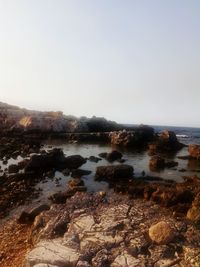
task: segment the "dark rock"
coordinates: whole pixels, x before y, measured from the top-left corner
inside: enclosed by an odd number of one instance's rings
[[[103,159],[93,156],[90,156],[88,160],[92,162],[98,163],[97,162]]]
[[[177,151],[184,147],[185,145],[179,142],[177,138],[175,133],[171,131],[166,130],[162,132],[161,133],[160,135],[154,143],[150,144],[149,143],[149,147],[150,151],[170,151]]]
[[[71,177],[76,178],[77,178],[87,175],[91,174],[91,171],[87,170],[79,169],[75,169],[77,170],[72,170]]]
[[[104,158],[106,158],[108,153],[104,152],[102,153],[101,154],[100,152],[99,157]]]
[[[19,166],[15,164],[13,164],[8,167],[8,172],[11,173],[17,173],[19,170]]]
[[[111,144],[115,145],[126,146],[143,146],[147,144],[148,142],[153,140],[154,138],[154,129],[151,127],[143,125],[141,125],[134,130],[136,131],[130,131],[122,130],[124,131],[113,132],[110,134],[111,138]]]
[[[150,159],[149,164],[150,170],[154,171],[157,170],[163,169],[165,166],[165,160],[159,156],[155,156]]]
[[[42,212],[46,210],[49,210],[50,209],[49,205],[45,204],[42,204],[42,205],[36,207],[31,209],[32,210],[27,211],[23,211],[18,219],[18,223],[23,224],[30,223],[34,221],[35,217],[39,215]]]
[[[63,164],[66,167],[70,169],[76,169],[80,167],[81,166],[86,163],[85,157],[84,159],[82,156],[78,155],[71,155],[73,156],[69,156],[64,159]]]
[[[64,161],[64,154],[62,150],[58,149],[54,149],[48,153],[40,155],[35,155],[31,156],[31,158],[29,162],[25,168],[25,172],[32,171],[38,172],[51,170],[52,169],[56,167],[62,162]]]
[[[67,198],[69,198],[75,194],[75,192],[71,190],[70,192],[69,190],[64,192],[59,192],[55,193],[48,198],[54,203],[59,204],[63,204],[65,203]]]
[[[96,179],[114,180],[125,179],[131,179],[133,176],[133,170],[134,170],[132,166],[131,165],[119,164],[121,165],[105,166],[101,166],[97,167],[96,172],[96,176],[95,174]]]
[[[178,162],[173,161],[169,161],[165,163],[165,167],[169,168],[173,168],[177,166],[178,166]]]
[[[115,161],[116,160],[120,160],[122,158],[122,154],[119,152],[115,150],[111,151],[113,152],[107,153],[106,159],[111,162]]]
[[[68,176],[69,176],[70,172],[71,171],[67,168],[63,170],[62,171],[63,175]]]
[[[86,161],[84,158],[79,155],[74,155],[66,157],[64,155],[63,151],[59,149],[55,149],[46,154],[38,155],[33,155],[30,160],[25,169],[25,172],[31,171],[40,172],[51,170],[54,168],[59,169],[64,169],[68,168],[71,169],[75,169],[79,167],[85,163]]]

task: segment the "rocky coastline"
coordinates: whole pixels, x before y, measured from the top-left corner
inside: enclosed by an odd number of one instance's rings
[[[177,166],[179,162],[166,160],[160,152],[175,153],[186,146],[179,142],[175,134],[167,130],[158,135],[152,127],[142,125],[132,128],[108,121],[103,118],[76,118],[72,116],[66,116],[59,112],[42,112],[30,111],[0,103],[0,160],[3,166],[0,170],[0,218],[2,222],[0,226],[0,266],[47,267],[62,267],[66,266],[89,267],[130,267],[134,266],[161,267],[173,266],[187,267],[200,266],[200,182],[197,170],[192,177],[185,176],[181,183],[155,176],[150,176],[142,172],[140,177],[135,178],[133,165],[127,164],[119,148],[146,150],[149,155],[149,168],[158,171],[166,168],[171,169]],[[91,155],[87,159],[81,155],[65,155],[60,148],[44,149],[44,139],[59,139],[71,144],[84,143],[107,143],[111,148],[109,153],[101,153],[98,157]],[[45,183],[49,178],[59,183],[55,175],[56,170],[71,178],[62,192],[55,192],[49,198],[48,202],[31,202],[40,196],[41,190],[35,186],[40,182]],[[82,166],[89,161],[94,163],[101,162],[102,158],[106,161],[106,165],[97,166],[93,177],[94,181],[104,181],[109,185],[110,191],[89,192],[87,187],[82,177],[91,174],[91,170],[85,170]],[[200,146],[192,144],[188,146],[188,155],[183,156],[181,160],[200,160]],[[15,215],[15,210],[23,205],[27,207]]]

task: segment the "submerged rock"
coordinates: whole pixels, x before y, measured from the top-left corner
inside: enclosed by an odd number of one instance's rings
[[[113,180],[127,179],[127,180],[132,178],[133,176],[133,172],[134,170],[132,166],[131,165],[121,164],[119,165],[105,166],[101,166],[97,167],[96,171],[95,178],[99,180]]]
[[[107,152],[106,159],[110,162],[114,162],[112,161],[120,160],[122,158],[122,154],[118,151],[114,150],[112,152],[108,153]]]
[[[149,162],[149,164],[150,170],[154,171],[155,170],[163,169],[165,166],[165,161],[162,157],[158,156],[155,156],[151,158]]]

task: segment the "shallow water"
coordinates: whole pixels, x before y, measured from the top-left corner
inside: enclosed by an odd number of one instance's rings
[[[135,149],[121,149],[117,148],[123,155],[123,159],[125,159],[125,164],[131,164],[134,168],[134,177],[137,178],[142,176],[142,172],[144,171],[146,175],[160,177],[164,179],[168,179],[173,180],[177,182],[183,182],[183,176],[200,175],[197,171],[200,170],[200,161],[192,160],[181,160],[177,158],[177,156],[188,155],[187,146],[177,153],[166,154],[161,154],[165,159],[170,161],[173,160],[178,162],[178,167],[170,169],[165,168],[165,169],[158,172],[154,172],[150,171],[149,166],[149,161],[151,157],[149,156],[147,151],[139,151]],[[63,142],[63,140],[54,140],[45,142],[43,148],[46,150],[50,150],[54,148],[61,148],[66,156],[74,155],[77,154],[87,158],[94,156],[98,157],[99,153],[106,152],[110,152],[116,148],[111,146],[107,144],[71,144]],[[62,191],[66,191],[68,182],[71,178],[71,176],[64,176],[61,172],[56,171],[54,179],[47,178],[36,185],[36,189],[41,189],[41,193],[38,199],[33,200],[28,204],[24,206],[21,206],[11,212],[10,216],[18,214],[25,208],[33,206],[38,203],[44,202],[48,203],[50,195],[56,192]],[[118,162],[110,163],[104,159],[103,159],[97,163],[88,161],[80,167],[83,169],[92,171],[91,175],[83,176],[82,178],[87,188],[87,191],[92,192],[100,191],[102,190],[108,192],[112,190],[106,182],[99,182],[94,179],[95,175],[96,167],[106,165],[119,164]],[[10,159],[8,160],[8,164],[4,165],[0,162],[3,171],[9,164],[17,163],[23,159],[19,156],[16,160]],[[185,172],[180,172],[181,169],[185,169]]]

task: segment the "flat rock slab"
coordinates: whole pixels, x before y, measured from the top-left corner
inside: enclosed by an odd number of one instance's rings
[[[80,255],[74,250],[68,247],[62,245],[61,241],[59,240],[49,240],[51,241],[44,240],[39,243],[36,248],[31,251],[28,255],[24,266],[27,267],[31,267],[46,266],[55,266],[64,267],[68,266],[71,267],[76,266],[77,263]]]

